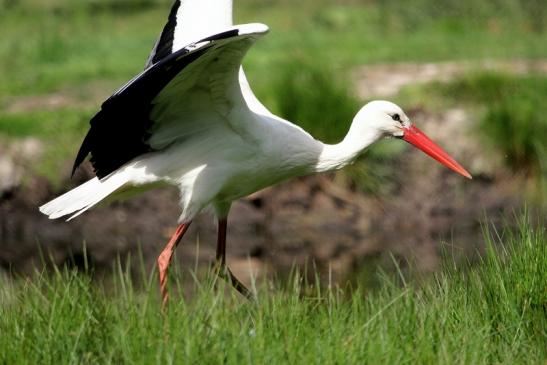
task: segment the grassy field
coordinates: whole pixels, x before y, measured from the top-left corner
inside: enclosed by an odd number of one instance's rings
[[[419,285],[406,282],[404,277],[384,278],[382,288],[372,291],[346,290],[308,285],[295,278],[284,291],[272,285],[260,287],[257,303],[248,302],[229,291],[216,290],[210,280],[196,286],[197,294],[190,300],[174,295],[167,311],[162,314],[155,275],[144,288],[136,289],[122,272],[118,273],[114,289],[100,289],[88,275],[64,270],[41,276],[36,280],[18,280],[0,287],[0,363],[5,364],[172,364],[265,364],[269,363],[316,364],[455,364],[544,364],[547,358],[547,243],[544,228],[532,229],[523,218],[518,233],[486,234],[488,249],[479,265],[454,268],[448,260],[444,271]]]

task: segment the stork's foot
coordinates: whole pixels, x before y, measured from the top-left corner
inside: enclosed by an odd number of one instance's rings
[[[253,300],[256,299],[253,293],[243,284],[237,278],[225,264],[221,262],[217,262],[217,266],[216,271],[217,275],[231,284],[238,292],[249,300]]]
[[[216,259],[216,271],[218,276],[231,283],[234,288],[245,297],[250,300],[255,298],[251,291],[246,288],[235,276],[228,267],[226,263],[226,245],[227,223],[227,218],[222,218],[224,219],[219,219],[218,226],[217,248]]]
[[[173,252],[170,247],[166,247],[162,252],[158,258],[157,262],[159,271],[160,289],[161,291],[163,307],[167,304],[169,296],[167,286],[168,270],[172,257]]]
[[[164,309],[168,302],[169,296],[167,287],[168,271],[172,258],[174,252],[177,246],[189,227],[191,222],[189,222],[180,225],[175,233],[159,256],[157,260],[159,274],[160,286],[162,298],[162,302]]]

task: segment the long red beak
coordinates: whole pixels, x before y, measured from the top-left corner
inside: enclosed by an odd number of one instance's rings
[[[436,144],[421,131],[416,127],[412,125],[412,126],[403,129],[404,133],[403,140],[411,144],[424,152],[447,167],[467,178],[472,179],[472,177],[469,172],[465,170],[462,166],[451,157],[440,147]]]

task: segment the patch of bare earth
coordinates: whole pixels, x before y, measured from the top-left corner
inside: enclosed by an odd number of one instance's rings
[[[423,64],[409,63],[401,63],[364,66],[356,72],[358,94],[360,98],[365,99],[394,96],[404,87],[408,85],[426,84],[435,81],[449,81],[470,72],[487,71],[494,71],[522,75],[532,73],[547,74],[547,60],[514,60],[510,61],[490,60],[482,61],[427,63]]]

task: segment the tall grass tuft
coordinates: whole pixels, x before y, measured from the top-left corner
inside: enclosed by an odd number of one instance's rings
[[[494,73],[484,73],[471,75],[441,87],[445,95],[457,100],[475,103],[486,106],[486,111],[480,122],[479,129],[485,140],[503,153],[509,166],[516,171],[522,171],[537,177],[541,185],[547,184],[547,105],[544,100],[547,93],[547,78],[543,76],[512,76]]]
[[[277,75],[271,90],[275,97],[276,109],[281,116],[298,124],[317,138],[329,143],[335,143],[340,142],[347,132],[354,116],[360,108],[361,104],[350,91],[351,83],[342,72],[337,73],[311,56],[305,57],[295,57],[288,61],[281,63],[277,70]]]

